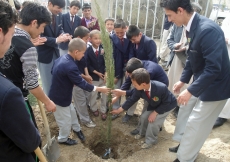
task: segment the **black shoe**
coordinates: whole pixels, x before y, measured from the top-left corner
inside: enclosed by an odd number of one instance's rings
[[[77,135],[79,139],[83,142],[85,141],[85,137],[81,130],[77,132],[75,131],[74,131]]]
[[[102,93],[98,92],[96,100],[99,100],[101,98],[101,94]]]
[[[177,153],[178,149],[180,145],[180,143],[178,146],[170,148],[169,149],[170,152]]]
[[[60,144],[71,145],[76,145],[77,143],[77,141],[69,138],[68,137],[67,141],[63,142],[59,142]]]
[[[174,112],[172,112],[175,118],[177,118],[179,110],[180,107],[178,106],[172,111]]]
[[[177,159],[176,159],[172,162],[181,162]]]
[[[139,130],[135,129],[129,133],[132,135],[136,135],[139,134]]]
[[[130,119],[132,116],[127,114],[127,112],[123,118],[122,117],[122,122],[125,123],[127,123]]]
[[[221,126],[227,121],[227,119],[218,117],[213,127],[214,128]]]

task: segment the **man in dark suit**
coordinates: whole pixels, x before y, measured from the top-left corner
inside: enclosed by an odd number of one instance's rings
[[[43,43],[45,44],[43,45],[37,46],[38,56],[38,67],[40,74],[42,82],[43,89],[46,94],[48,95],[49,89],[50,89],[52,76],[51,73],[51,69],[53,65],[54,60],[55,60],[60,56],[58,46],[59,43],[68,41],[70,38],[69,34],[63,34],[63,30],[62,26],[61,17],[62,16],[58,14],[62,11],[62,9],[65,5],[65,0],[49,0],[47,8],[52,14],[52,24],[49,25],[45,27],[43,34],[41,34],[42,37],[46,37],[47,41]]]
[[[81,22],[81,18],[80,17],[76,15],[80,9],[81,7],[81,5],[79,1],[75,0],[70,3],[70,11],[67,13],[62,15],[62,26],[65,33],[69,33],[73,38],[75,28],[79,26],[80,26]],[[61,43],[60,42],[59,47],[60,55],[67,54],[68,52],[68,47],[69,41]]]
[[[157,63],[156,53],[157,49],[156,44],[153,40],[141,33],[139,28],[135,25],[130,25],[126,34],[127,38],[133,43],[133,47],[134,57],[135,57],[141,60],[147,60],[152,61],[156,63]]]
[[[86,3],[85,3],[82,8],[83,16],[83,18],[81,20],[81,25],[86,27],[87,28],[91,31],[96,29],[99,30],[100,30],[100,29],[97,18],[92,16],[91,14],[92,12],[90,4]]]
[[[181,107],[179,111],[176,127],[173,138],[181,144],[174,148],[170,148],[170,151],[177,152],[177,158],[174,162],[182,161],[191,162],[195,161],[198,153],[212,129],[214,122],[223,108],[227,100],[230,96],[230,66],[228,54],[225,42],[224,34],[218,25],[212,21],[194,12],[190,2],[190,0],[163,0],[160,4],[164,9],[168,19],[178,26],[185,25],[187,34],[187,40],[189,44],[188,52],[188,57],[186,61],[186,64],[179,82],[174,85],[173,91],[180,94],[177,99],[178,103],[185,106]],[[189,87],[180,93],[180,88],[185,84],[189,82],[193,74],[194,81],[189,86]]]
[[[145,137],[145,143],[142,144],[141,148],[146,149],[151,147],[155,144],[157,143],[157,136],[163,124],[165,119],[172,109],[176,107],[177,103],[176,99],[173,94],[169,91],[166,85],[160,82],[156,81],[150,80],[150,76],[148,72],[144,68],[140,68],[133,71],[131,77],[132,83],[135,88],[132,97],[128,98],[124,104],[118,109],[111,112],[113,114],[118,114],[125,110],[127,110],[136,102],[141,98],[143,98],[147,103],[148,101],[148,106],[144,107],[143,113],[142,114],[140,118],[141,122],[140,128],[140,132],[135,137],[135,139],[140,139]]]

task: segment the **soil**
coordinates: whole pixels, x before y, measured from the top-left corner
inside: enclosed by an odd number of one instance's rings
[[[88,128],[81,124],[82,130],[86,138],[86,142],[82,143],[80,141],[72,131],[71,138],[78,140],[78,144],[73,146],[59,145],[61,155],[57,162],[127,162],[168,162],[172,161],[176,159],[176,154],[169,152],[167,148],[178,145],[172,140],[172,136],[175,128],[176,119],[171,113],[166,119],[163,126],[163,131],[160,132],[158,138],[158,143],[149,149],[141,149],[141,140],[136,140],[130,133],[136,126],[138,122],[138,116],[140,115],[143,101],[139,100],[136,112],[134,113],[136,114],[127,124],[123,124],[121,120],[124,113],[120,115],[120,117],[112,121],[112,138],[111,140],[112,158],[108,159],[102,159],[102,157],[106,151],[104,150],[108,148],[106,144],[106,121],[102,121],[100,117],[91,116],[91,119],[98,125],[94,128]],[[220,127],[213,130],[206,141],[201,150],[195,162],[230,162],[230,119],[224,125]],[[33,107],[34,112],[39,129],[40,130],[43,144],[44,146],[46,143],[46,139],[44,133],[44,127],[43,123],[38,106]],[[49,123],[52,137],[54,136],[58,137],[58,127],[56,124],[54,117],[52,113],[47,113]]]

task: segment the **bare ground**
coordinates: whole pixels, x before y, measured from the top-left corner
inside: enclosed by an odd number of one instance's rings
[[[102,142],[106,139],[104,135],[106,134],[104,127],[106,126],[106,121],[102,121],[99,117],[92,117],[92,119],[98,125],[94,128],[88,128],[81,124],[82,130],[86,137],[86,143],[81,143],[79,139],[72,133],[72,138],[77,140],[78,144],[74,146],[59,145],[61,151],[61,155],[58,162],[108,162],[136,162],[140,161],[145,162],[168,162],[172,161],[176,158],[176,154],[169,152],[167,148],[178,145],[172,140],[172,136],[175,128],[175,120],[174,116],[170,114],[166,119],[164,123],[163,130],[159,134],[159,138],[158,143],[149,149],[140,149],[141,140],[136,140],[130,133],[135,127],[138,121],[138,117],[134,117],[127,124],[123,124],[121,121],[123,114],[121,116],[112,122],[112,148],[113,154],[115,159],[111,159],[105,160],[100,157],[103,153],[105,148]],[[200,151],[196,162],[230,162],[230,121],[228,120],[224,125],[218,128],[214,129],[211,133]],[[40,112],[38,107],[34,107],[34,113],[36,117],[37,123],[42,137],[43,145],[47,142],[44,134],[43,126],[43,122],[41,117]],[[53,114],[47,113],[48,118],[50,126],[52,136],[58,136],[58,128],[55,121]],[[140,114],[142,106],[142,102],[140,99],[138,106],[138,108],[135,113]]]

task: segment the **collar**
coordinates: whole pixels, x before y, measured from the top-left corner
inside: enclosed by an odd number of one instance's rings
[[[127,38],[126,35],[126,31],[123,37],[124,38],[126,39]]]
[[[92,46],[92,48],[95,54],[96,50],[99,51],[99,46],[97,49]]]
[[[150,80],[150,86],[148,90],[150,94],[151,91],[151,82]],[[143,91],[148,91],[146,89]]]
[[[85,21],[92,21],[92,16],[91,15],[90,19],[86,19],[85,17]]]
[[[197,12],[194,12],[189,21],[186,27],[186,31],[190,32],[190,27],[191,29],[192,22],[196,13]]]
[[[73,15],[69,12],[70,18],[73,16],[75,17],[75,15]]]
[[[24,36],[28,39],[30,40],[31,38],[30,34],[26,31],[20,28],[16,27],[15,30],[14,36]]]

